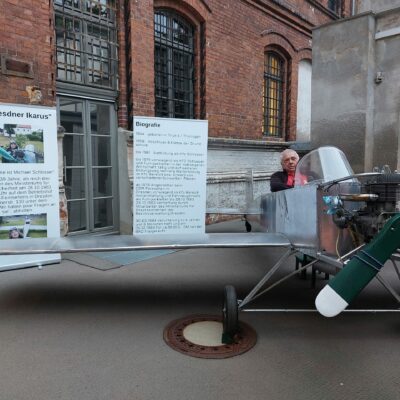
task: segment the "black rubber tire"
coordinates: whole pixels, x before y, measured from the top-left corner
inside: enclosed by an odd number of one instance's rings
[[[224,287],[224,295],[223,318],[223,334],[228,335],[232,337],[238,332],[238,305],[236,291],[233,285],[229,285]]]
[[[245,219],[245,224],[246,232],[250,232],[252,231],[252,227],[250,223],[246,220]]]

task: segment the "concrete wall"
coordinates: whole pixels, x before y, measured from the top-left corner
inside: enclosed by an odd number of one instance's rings
[[[279,152],[266,150],[264,151],[238,150],[222,150],[210,149],[208,152],[208,172],[238,172],[252,169],[256,171],[274,171],[280,167]]]
[[[373,107],[370,103],[372,87],[371,77],[373,65],[373,36],[375,20],[372,15],[364,15],[324,26],[313,31],[313,66],[312,87],[311,140],[313,147],[324,145],[333,145],[343,150],[351,162],[355,171],[359,172],[365,169],[365,158],[371,158],[371,150],[365,147],[366,139],[372,132],[370,119]]]
[[[133,132],[118,128],[118,167],[119,171],[118,175],[119,183],[119,194],[118,198],[119,204],[119,219],[120,217],[119,225],[121,234],[132,234],[133,214],[132,215],[133,198]]]
[[[396,10],[389,14],[385,13],[376,17],[376,37],[375,46],[376,62],[375,71],[381,73],[383,77],[381,83],[374,84],[374,136],[373,155],[374,165],[382,165],[387,164],[393,169],[400,169],[399,158],[399,147],[400,125],[399,117],[400,113],[400,91],[399,87],[400,77],[400,65],[399,61],[400,53],[400,10]]]
[[[387,164],[393,169],[399,169],[400,103],[400,93],[398,83],[400,79],[400,66],[398,61],[400,52],[400,8],[376,14],[372,12],[323,26],[314,30],[312,101],[312,146],[331,144],[342,149],[348,157],[355,171],[360,172]],[[389,3],[396,5],[400,2],[369,2],[376,10],[389,7]]]
[[[400,7],[400,0],[359,0],[357,1],[356,12],[358,14],[370,11],[376,12],[375,13],[392,9],[398,7]]]
[[[280,152],[284,147],[273,149],[247,150],[246,148],[226,149],[211,148],[208,150],[207,171],[207,209],[222,209],[226,208],[245,209],[252,199],[266,193],[270,193],[270,177],[273,172],[281,169],[280,162]]]

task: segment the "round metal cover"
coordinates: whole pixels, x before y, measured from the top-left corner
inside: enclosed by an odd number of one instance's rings
[[[222,336],[222,317],[213,315],[192,315],[170,322],[164,330],[164,340],[171,348],[182,353],[193,357],[213,359],[229,358],[243,353],[248,351],[255,345],[257,338],[256,332],[248,325],[239,321],[239,332],[234,336],[232,344],[225,344],[221,342]]]

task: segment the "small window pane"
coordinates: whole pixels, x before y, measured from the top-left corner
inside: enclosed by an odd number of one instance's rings
[[[68,200],[75,199],[81,199],[85,198],[85,172],[84,168],[67,168],[66,171],[65,182],[66,196]]]
[[[110,118],[109,105],[105,105],[101,104],[91,103],[90,107],[91,127],[91,134],[105,135],[110,136]]]
[[[93,166],[111,166],[111,147],[110,138],[108,137],[96,136],[92,136],[92,162]]]
[[[93,186],[93,198],[99,197],[112,196],[112,175],[111,177],[112,169],[110,168],[93,168],[92,172]]]
[[[63,146],[65,161],[65,166],[84,166],[85,164],[84,135],[75,135],[65,134],[63,140]]]
[[[67,209],[68,207],[69,222],[69,232],[75,232],[85,230],[87,229],[86,222],[86,201],[74,201],[68,202]]]
[[[60,123],[65,129],[67,133],[83,133],[83,113],[82,115],[83,105],[81,101],[65,99],[60,99]]]
[[[108,227],[113,225],[113,218],[112,199],[111,198],[107,199],[94,199],[94,228],[101,228]]]
[[[328,0],[328,8],[335,13],[339,15],[341,10],[341,0]]]

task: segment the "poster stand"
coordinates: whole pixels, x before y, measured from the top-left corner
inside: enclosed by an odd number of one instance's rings
[[[133,169],[134,180],[133,197],[133,234],[166,234],[205,233],[206,191],[207,159],[208,129],[208,121],[198,120],[163,118],[134,117],[134,146]]]
[[[52,237],[60,237],[57,143],[57,131],[56,112],[55,108],[10,104],[0,104],[0,240],[29,240],[29,238]],[[59,254],[53,255],[0,256],[0,271],[38,266],[60,262],[61,258]]]

